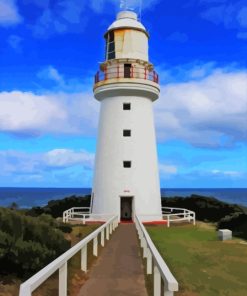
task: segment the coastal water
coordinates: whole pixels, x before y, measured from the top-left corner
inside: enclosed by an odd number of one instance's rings
[[[35,206],[42,206],[46,205],[49,200],[56,199],[60,199],[74,195],[79,196],[87,195],[91,193],[91,188],[10,188],[0,187],[0,206],[8,206],[13,202],[17,203],[19,207],[24,208],[29,208]],[[196,194],[204,196],[214,197],[220,200],[230,203],[243,204],[241,205],[247,206],[247,188],[181,188],[162,188],[161,191],[162,196],[168,197],[177,196],[182,196],[184,197],[189,196],[192,194]]]

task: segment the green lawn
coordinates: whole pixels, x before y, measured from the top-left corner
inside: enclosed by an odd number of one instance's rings
[[[230,241],[221,242],[217,240],[217,235],[214,227],[204,223],[198,223],[197,226],[188,225],[178,226],[171,226],[171,228],[167,228],[163,226],[148,226],[147,229],[153,241],[169,267],[179,284],[179,292],[174,295],[193,296],[247,296],[247,244],[239,239],[234,239]]]

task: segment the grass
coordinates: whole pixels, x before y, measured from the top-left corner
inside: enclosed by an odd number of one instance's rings
[[[147,229],[154,243],[173,274],[179,283],[179,291],[175,295],[182,296],[246,296],[247,284],[246,278],[247,270],[247,244],[245,244],[239,238],[224,242],[218,241],[215,227],[211,225],[203,223],[198,223],[197,226],[188,225],[178,226],[172,226],[170,229],[163,226],[148,226]]]
[[[68,262],[68,289],[69,291],[68,296],[73,296],[77,295],[81,286],[87,279],[87,274],[81,271],[80,266],[80,251],[76,255],[71,258]],[[34,296],[43,296],[41,295],[50,296],[58,296],[58,270],[46,281],[37,289],[31,294]],[[101,224],[95,224],[91,225],[74,225],[71,234],[66,234],[67,239],[71,240],[72,246],[74,245],[84,238],[89,234],[98,228]],[[0,280],[0,296],[19,296],[19,286],[21,282],[18,278],[14,279],[9,278],[8,283],[2,283]],[[93,255],[93,244],[89,242],[88,247],[88,268],[91,266],[96,258]],[[100,244],[98,247],[100,253]]]

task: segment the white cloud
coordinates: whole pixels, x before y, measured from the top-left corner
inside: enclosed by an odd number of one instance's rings
[[[5,150],[0,151],[0,158],[1,168],[0,175],[4,176],[13,175],[40,176],[44,175],[46,170],[61,170],[78,165],[87,170],[92,170],[94,161],[94,154],[84,150],[59,149],[55,149],[47,152],[37,153],[30,153],[19,151],[10,150],[4,151]]]
[[[57,69],[56,70],[53,66],[49,66],[42,69],[42,70],[37,73],[37,75],[40,79],[51,80],[55,81],[56,82],[61,85],[64,85],[64,80],[61,74],[60,75]]]
[[[216,170],[212,170],[211,172],[213,175],[217,175],[221,176],[219,175],[230,177],[240,177],[244,174],[242,172],[238,171],[225,171],[214,169]]]
[[[239,142],[247,142],[247,72],[226,69],[217,69],[213,71],[211,66],[206,66],[210,71],[204,70],[204,66],[193,68],[187,76],[188,81],[179,83],[170,83],[166,85],[161,85],[161,92],[160,99],[154,104],[155,116],[158,138],[160,142],[174,139],[181,140],[196,146],[213,148],[222,147],[229,147]],[[0,131],[29,137],[38,136],[45,134],[92,135],[96,134],[100,103],[95,100],[92,92],[79,92],[75,93],[59,92],[36,94],[29,92],[12,91],[0,93]],[[65,85],[69,84],[53,66],[42,72],[42,77],[54,80],[61,87],[61,83]]]
[[[48,152],[44,155],[44,158],[46,165],[53,167],[66,167],[81,164],[88,168],[92,169],[94,160],[94,155],[83,150],[83,151],[76,152],[72,150],[68,149],[55,149]]]
[[[19,15],[17,6],[15,0],[0,0],[0,26],[10,26],[15,25],[21,22],[22,21],[22,17]]]
[[[178,171],[177,167],[173,165],[164,164],[160,164],[159,166],[159,170],[161,175],[172,175],[177,173]]]
[[[94,133],[97,124],[98,116],[98,109],[99,105],[90,93],[74,93],[76,94],[58,93],[39,95],[29,92],[12,91],[14,92],[4,92],[0,93],[0,131],[27,136],[38,136],[49,133],[62,134],[83,134]]]
[[[161,97],[155,105],[155,116],[158,134],[159,138],[164,140],[173,139],[177,139],[184,140],[194,145],[212,147],[229,146],[237,142],[247,141],[247,74],[243,71],[227,73],[218,70],[207,77],[199,81],[190,81],[183,83],[173,83],[161,87]]]

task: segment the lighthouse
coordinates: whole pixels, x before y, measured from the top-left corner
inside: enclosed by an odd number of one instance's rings
[[[117,19],[111,24],[104,35],[106,44],[105,49],[105,61],[100,64],[100,69],[95,76],[94,91],[94,96],[100,103],[100,112],[92,194],[92,214],[117,214],[120,220],[134,220],[135,215],[141,215],[146,216],[147,220],[161,220],[161,201],[158,164],[153,111],[153,102],[158,99],[160,90],[158,76],[154,69],[153,64],[149,62],[148,49],[149,34],[143,25],[137,20],[137,14],[131,11],[122,11],[117,14]]]

